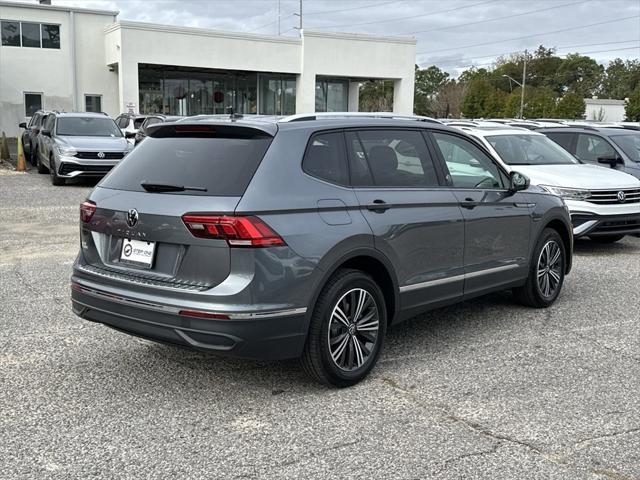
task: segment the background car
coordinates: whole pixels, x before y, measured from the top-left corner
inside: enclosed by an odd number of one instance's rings
[[[623,128],[611,128],[588,126],[582,127],[573,127],[558,129],[545,129],[540,131],[572,154],[582,162],[610,167],[632,175],[640,179],[640,131]]]
[[[563,198],[571,213],[574,237],[588,236],[593,240],[606,243],[618,241],[628,234],[636,234],[640,232],[640,181],[631,175],[599,166],[582,163],[557,144],[543,134],[526,130],[504,128],[500,130],[492,130],[475,128],[465,130],[479,140],[498,157],[507,169],[516,169],[529,177],[532,183],[541,187],[550,192]]]
[[[142,115],[134,114],[124,113],[115,118],[115,122],[122,132],[124,136],[128,139],[133,143],[136,134],[147,117],[147,115]]]
[[[170,122],[179,120],[185,117],[180,116],[173,116],[161,114],[155,114],[147,117],[143,122],[135,135],[134,145],[138,145],[139,143],[143,141],[146,136],[146,130],[149,126],[160,123],[166,122]]]
[[[94,113],[62,113],[54,112],[49,115],[39,135],[37,166],[39,174],[49,171],[53,185],[63,185],[68,178],[85,177],[99,177],[103,176],[124,157],[133,147],[124,137],[122,133],[113,120],[104,114]]]
[[[93,190],[81,207],[81,246],[72,277],[73,311],[80,316],[135,335],[219,354],[268,359],[301,358],[305,370],[320,382],[343,387],[359,382],[374,366],[382,347],[387,326],[429,309],[498,290],[512,289],[521,303],[540,308],[553,304],[571,267],[572,238],[569,215],[561,199],[542,190],[529,191],[527,178],[513,171],[510,175],[485,149],[463,133],[433,121],[383,119],[332,113],[330,118],[318,114],[281,119],[192,119],[150,126],[147,139]],[[451,174],[452,164],[468,164],[476,173]]]
[[[29,159],[31,164],[35,166],[37,162],[36,153],[38,138],[42,126],[50,112],[42,110],[38,110],[33,114],[28,123],[24,122],[20,123],[19,127],[25,129],[22,133],[22,143],[25,157]]]

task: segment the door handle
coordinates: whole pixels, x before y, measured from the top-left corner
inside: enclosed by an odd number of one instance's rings
[[[374,200],[372,204],[369,204],[365,206],[366,209],[374,212],[381,213],[382,213],[391,208],[391,205],[385,202],[384,200],[377,199],[375,200]]]
[[[481,203],[476,201],[475,201],[471,198],[464,198],[466,199],[459,204],[464,208],[468,209],[472,209],[479,205]]]

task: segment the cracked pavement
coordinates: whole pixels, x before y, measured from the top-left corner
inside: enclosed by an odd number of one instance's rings
[[[556,305],[546,310],[531,310],[515,305],[507,292],[424,314],[390,330],[379,365],[364,383],[346,390],[328,390],[307,380],[295,361],[269,363],[222,359],[134,338],[75,317],[70,310],[68,278],[78,246],[78,206],[92,186],[87,184],[52,187],[46,175],[29,174],[0,176],[0,392],[0,478],[74,479],[97,478],[217,478],[578,479],[640,479],[640,295],[640,238],[628,238],[614,245],[596,245],[587,240],[576,243],[575,266]]]

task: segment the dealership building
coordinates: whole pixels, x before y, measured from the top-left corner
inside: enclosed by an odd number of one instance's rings
[[[234,113],[277,115],[323,111],[358,111],[359,84],[372,80],[388,80],[393,82],[393,112],[410,114],[413,110],[415,39],[406,37],[388,37],[303,30],[298,37],[262,35],[118,20],[118,12],[57,6],[46,1],[23,3],[0,0],[0,129],[14,137],[18,132],[17,125],[39,109],[66,111],[102,111],[114,117],[124,111],[181,115]]]

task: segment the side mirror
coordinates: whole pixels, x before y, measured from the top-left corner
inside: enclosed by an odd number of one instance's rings
[[[136,133],[131,131],[127,131],[126,133],[125,131],[125,138],[129,139],[134,138],[135,138]]]
[[[514,193],[519,191],[526,190],[530,185],[530,179],[526,176],[518,172],[514,171],[510,173],[510,181],[509,192]]]
[[[623,160],[618,156],[614,156],[616,157],[600,157],[597,159],[598,163],[607,164],[612,168],[614,168],[618,164],[624,164]]]
[[[41,134],[48,137],[51,137],[51,131],[49,130],[41,130],[40,133]]]
[[[27,127],[27,126],[26,122],[23,122],[19,123],[19,128],[21,128],[26,129]]]

